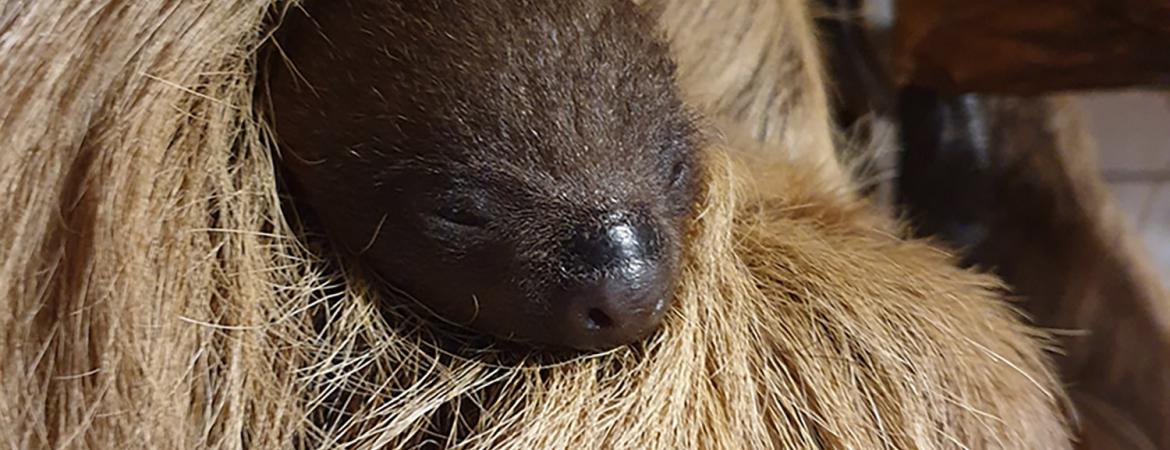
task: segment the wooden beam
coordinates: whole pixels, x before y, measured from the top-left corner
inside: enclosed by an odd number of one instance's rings
[[[985,92],[1020,94],[1039,94],[1065,90],[1131,87],[1170,87],[1170,0],[898,0],[894,42],[896,78],[900,83],[930,87],[946,93]]]

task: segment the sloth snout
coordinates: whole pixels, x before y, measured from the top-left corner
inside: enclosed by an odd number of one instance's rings
[[[576,261],[563,283],[563,295],[553,301],[564,302],[561,333],[567,346],[585,350],[602,350],[631,343],[643,338],[657,328],[671,297],[674,278],[673,258],[666,254],[661,231],[652,222],[639,215],[612,212],[573,237],[567,248],[569,260]]]

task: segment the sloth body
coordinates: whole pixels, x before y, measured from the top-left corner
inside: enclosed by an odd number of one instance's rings
[[[504,338],[585,349],[607,348],[640,339],[656,327],[672,297],[686,220],[694,202],[694,129],[673,86],[674,69],[665,43],[653,36],[654,24],[626,0],[571,2],[511,0],[431,2],[351,0],[343,2],[311,2],[288,18],[282,49],[289,62],[269,78],[275,127],[293,183],[339,248],[355,255],[394,291],[449,320]]]
[[[747,131],[728,135],[727,149],[705,149],[694,166],[699,194],[691,233],[681,244],[675,298],[657,334],[641,343],[551,366],[507,365],[437,353],[425,336],[386,318],[361,277],[340,273],[301,246],[277,196],[271,147],[255,118],[258,76],[253,58],[283,1],[163,2],[95,0],[91,9],[66,2],[19,2],[5,35],[7,64],[0,72],[0,103],[9,107],[0,125],[10,151],[0,152],[0,205],[10,213],[0,218],[0,288],[8,297],[1,310],[0,440],[15,448],[416,448],[413,443],[465,449],[618,448],[838,449],[1070,448],[1061,387],[1046,365],[1041,339],[1006,307],[994,279],[958,269],[932,246],[899,238],[898,227],[854,200],[833,157],[807,6],[796,0],[745,2],[662,0],[659,24],[669,31],[685,97],[711,120]],[[784,155],[776,166],[728,164],[724,156],[744,152]],[[419,235],[385,229],[376,240],[418,247]],[[364,229],[352,246],[361,254],[374,232]],[[347,80],[347,66],[334,64],[335,79]],[[322,120],[303,122],[311,129],[335,124]],[[477,412],[448,421],[450,411]],[[439,273],[451,285],[463,279]],[[365,400],[344,402],[347,392]]]

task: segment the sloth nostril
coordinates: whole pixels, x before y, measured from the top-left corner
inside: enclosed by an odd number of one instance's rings
[[[613,325],[613,321],[611,317],[601,310],[597,308],[589,308],[587,315],[587,326],[592,329],[602,329],[607,328]]]

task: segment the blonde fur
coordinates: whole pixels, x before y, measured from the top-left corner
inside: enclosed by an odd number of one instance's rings
[[[1042,337],[1016,320],[992,278],[955,269],[947,256],[927,244],[900,239],[897,228],[852,198],[834,162],[816,71],[806,10],[793,0],[679,3],[675,15],[693,7],[698,30],[741,30],[750,18],[760,30],[778,22],[787,37],[740,41],[738,54],[805,68],[746,83],[710,84],[711,99],[771,99],[736,117],[734,103],[707,102],[735,150],[709,150],[705,202],[695,225],[681,293],[662,331],[644,345],[551,365],[528,362],[502,364],[435,351],[425,329],[405,327],[413,319],[395,311],[385,317],[360,279],[337,272],[303,247],[280,209],[269,142],[253,115],[254,59],[269,12],[289,5],[262,0],[227,2],[93,0],[83,5],[20,1],[0,6],[0,138],[0,293],[0,443],[9,448],[411,448],[425,441],[461,448],[923,448],[1068,448],[1061,393],[1041,353]],[[712,64],[682,57],[688,93],[706,76],[694,65]],[[743,164],[732,154],[772,154],[793,156]]]
[[[661,23],[671,43],[680,67],[679,82],[692,103],[701,109],[717,128],[730,135],[744,136],[763,144],[760,150],[768,159],[786,159],[820,174],[818,183],[840,187],[847,191],[847,180],[834,150],[820,55],[808,6],[803,0],[762,0],[722,2],[710,0],[644,0],[659,12]]]

